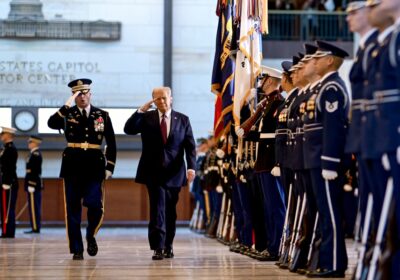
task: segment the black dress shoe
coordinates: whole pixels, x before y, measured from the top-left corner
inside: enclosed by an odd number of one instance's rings
[[[164,258],[163,250],[161,249],[157,249],[156,251],[155,249],[152,257],[152,260],[163,260]]]
[[[296,270],[296,273],[304,275],[305,274],[310,273],[310,271],[309,271],[305,268],[300,268]]]
[[[32,230],[28,231],[24,231],[25,234],[36,234],[40,233],[40,230]]]
[[[96,256],[98,251],[98,248],[97,243],[94,237],[90,238],[88,238],[87,241],[87,253],[91,256]]]
[[[318,269],[314,271],[311,271],[305,275],[309,278],[344,278],[345,276],[345,275],[344,271],[332,270],[322,269]]]
[[[173,249],[165,249],[164,252],[164,258],[174,258],[174,256]]]
[[[76,260],[83,260],[84,259],[83,254],[84,253],[74,253],[73,256],[73,258],[71,259]]]
[[[15,236],[11,235],[1,235],[0,239],[1,238],[15,238]]]

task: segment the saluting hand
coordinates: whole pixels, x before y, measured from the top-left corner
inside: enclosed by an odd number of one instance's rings
[[[139,110],[144,113],[145,112],[149,110],[152,104],[155,100],[153,99],[149,101],[140,107]]]
[[[112,176],[112,172],[108,170],[106,170],[105,173],[105,179],[107,180]]]
[[[65,106],[70,107],[71,107],[72,103],[75,99],[81,92],[82,91],[76,91],[73,95],[69,97],[67,101],[65,102]]]
[[[187,177],[188,183],[190,183],[194,180],[195,176],[195,171],[191,169],[190,169],[188,170],[187,171]]]

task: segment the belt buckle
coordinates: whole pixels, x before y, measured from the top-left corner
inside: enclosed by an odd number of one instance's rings
[[[89,143],[85,142],[86,143],[81,143],[81,147],[82,149],[87,150],[89,147]]]

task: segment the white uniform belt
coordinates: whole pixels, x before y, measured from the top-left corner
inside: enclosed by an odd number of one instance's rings
[[[86,142],[84,143],[69,143],[68,142],[67,147],[75,148],[88,149],[101,149],[101,145],[95,144],[91,144]]]
[[[315,123],[313,124],[305,124],[304,127],[304,132],[312,131],[316,130],[320,130],[323,129],[322,123]]]
[[[364,110],[365,108],[366,103],[367,105],[368,100],[366,99],[355,99],[357,100],[352,100],[352,102],[351,106],[352,110]]]
[[[288,135],[290,132],[290,130],[288,129],[277,129],[275,132],[276,135]]]
[[[275,133],[260,133],[260,139],[274,139],[275,137]]]
[[[301,127],[297,127],[296,130],[296,135],[300,135],[304,133],[304,129]]]
[[[393,89],[389,90],[379,91],[374,92],[374,99],[376,103],[386,103],[399,102],[400,100],[400,91],[397,89]]]
[[[389,90],[375,91],[374,93],[374,97],[378,99],[383,97],[394,96],[399,96],[400,94],[400,90],[398,89],[387,89]]]

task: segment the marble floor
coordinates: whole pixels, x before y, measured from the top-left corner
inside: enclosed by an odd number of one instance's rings
[[[216,241],[194,233],[185,228],[178,229],[174,246],[175,258],[158,261],[151,261],[152,252],[148,248],[146,228],[102,228],[97,238],[100,251],[96,257],[91,257],[85,252],[83,261],[73,261],[67,247],[65,230],[61,228],[45,228],[40,235],[30,235],[24,234],[22,229],[18,229],[16,239],[0,239],[0,279],[163,279],[261,279],[308,279],[302,276],[278,269],[272,262],[260,262],[245,256],[229,252],[229,248]],[[356,257],[353,243],[349,241],[348,246],[350,268],[345,277],[350,280]]]

